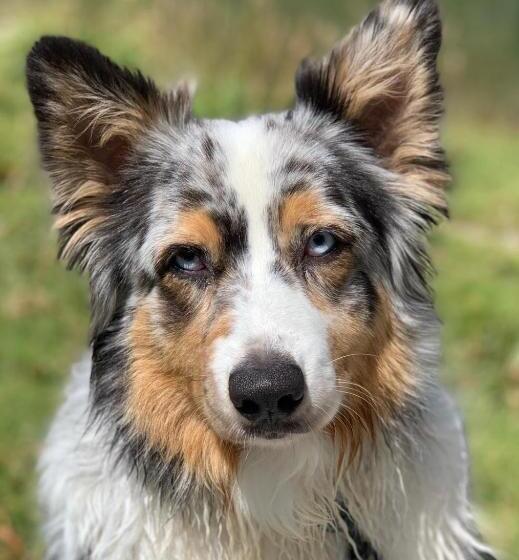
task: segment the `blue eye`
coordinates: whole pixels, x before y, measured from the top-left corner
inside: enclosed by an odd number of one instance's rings
[[[206,269],[206,265],[200,252],[193,248],[186,247],[178,249],[176,253],[173,256],[171,262],[176,268],[186,272],[193,273],[200,272]]]
[[[337,239],[332,233],[322,230],[324,231],[319,231],[313,234],[308,240],[305,247],[305,254],[312,257],[321,257],[326,255],[332,251],[337,245]]]

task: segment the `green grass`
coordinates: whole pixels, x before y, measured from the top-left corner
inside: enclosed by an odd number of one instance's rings
[[[438,273],[435,284],[439,311],[444,323],[444,380],[453,390],[465,413],[468,436],[473,459],[473,494],[481,511],[481,518],[489,539],[512,560],[519,548],[519,485],[516,480],[519,461],[519,242],[517,223],[519,213],[519,168],[515,154],[519,153],[519,138],[515,132],[501,128],[451,121],[446,138],[456,179],[451,196],[452,221],[443,225],[434,237],[433,253]]]
[[[517,229],[519,212],[518,159],[519,140],[516,133],[511,130],[501,129],[491,124],[478,122],[477,125],[453,121],[454,126],[448,128],[446,138],[449,156],[454,163],[453,170],[455,192],[451,202],[451,213],[456,223],[468,222],[488,228],[491,235],[511,233],[518,233]]]
[[[8,8],[0,5],[0,282],[0,544],[0,559],[40,558],[34,491],[34,464],[40,442],[59,397],[70,364],[83,351],[87,336],[87,283],[55,262],[46,180],[38,171],[34,124],[23,83],[24,56],[34,39],[43,33],[62,33],[82,37],[95,43],[121,62],[147,68],[165,85],[171,77],[194,70],[201,78],[196,105],[198,113],[210,115],[240,115],[249,111],[287,106],[292,96],[292,74],[298,60],[310,52],[322,52],[371,2],[326,2],[322,8],[307,0],[281,2],[267,0],[175,3],[162,1],[130,0],[126,2],[21,0]],[[444,0],[448,19],[446,49],[442,62],[451,95],[445,138],[456,182],[451,194],[452,222],[443,224],[433,239],[433,255],[439,274],[435,282],[440,313],[444,323],[444,381],[451,387],[465,413],[473,463],[473,491],[486,537],[512,560],[519,549],[519,485],[516,480],[519,457],[519,180],[517,119],[501,124],[517,107],[517,72],[512,72],[519,48],[513,25],[518,3],[500,0],[502,9],[489,8],[489,2]],[[494,102],[497,66],[503,74],[500,85],[504,107]],[[499,31],[491,41],[486,21],[493,21]],[[484,60],[488,69],[480,69],[476,61]],[[478,91],[477,97],[465,94],[471,88]]]
[[[1,265],[0,290],[3,295],[1,303],[0,340],[0,558],[2,558],[2,539],[5,528],[13,528],[31,549],[36,519],[33,497],[34,459],[49,417],[56,404],[63,378],[71,359],[75,359],[86,336],[87,324],[86,290],[84,284],[55,263],[53,238],[49,233],[48,205],[44,191],[36,185],[0,191],[0,206],[2,210],[0,242],[0,261]]]

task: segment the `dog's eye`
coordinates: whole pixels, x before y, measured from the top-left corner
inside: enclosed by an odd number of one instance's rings
[[[305,255],[312,257],[321,257],[327,255],[337,247],[337,240],[335,236],[328,231],[323,230],[314,233],[308,240],[305,247]]]
[[[176,251],[172,256],[170,261],[171,265],[177,269],[190,273],[195,273],[203,271],[207,268],[202,254],[200,251],[194,248],[187,247],[183,247],[176,250]]]

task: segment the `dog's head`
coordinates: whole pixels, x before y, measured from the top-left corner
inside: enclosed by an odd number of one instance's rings
[[[443,190],[447,180],[438,131],[442,102],[435,63],[440,43],[440,20],[433,0],[387,0],[320,61],[303,61],[296,75],[296,103],[291,111],[234,122],[193,117],[187,86],[162,94],[152,81],[118,66],[90,46],[64,38],[44,37],[33,47],[28,60],[28,87],[38,120],[43,163],[51,176],[61,257],[70,265],[87,271],[91,282],[93,345],[93,407],[111,417],[126,448],[161,465],[179,463],[196,478],[225,485],[243,448],[258,445],[280,445],[309,431],[323,433],[354,453],[364,435],[399,412],[421,383],[416,364],[427,357],[427,349],[419,345],[434,319],[426,279],[428,265],[424,250],[423,234],[446,210]]]

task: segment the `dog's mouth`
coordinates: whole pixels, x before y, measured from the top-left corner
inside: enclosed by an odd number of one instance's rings
[[[269,440],[281,440],[295,435],[308,433],[310,429],[309,426],[303,424],[297,421],[275,421],[268,419],[266,419],[259,422],[243,427],[246,437],[251,438],[255,438]]]

